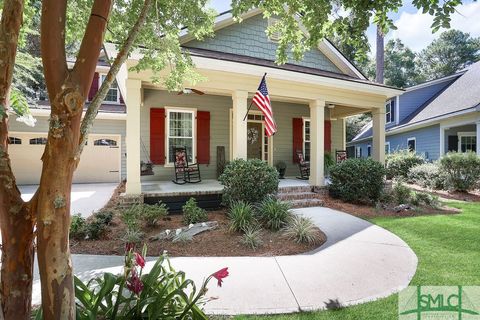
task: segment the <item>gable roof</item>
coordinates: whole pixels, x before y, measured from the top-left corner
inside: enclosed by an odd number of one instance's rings
[[[454,116],[459,112],[480,111],[480,62],[477,62],[463,70],[452,75],[426,82],[406,89],[407,93],[416,90],[424,88],[448,80],[452,81],[450,84],[440,90],[423,104],[414,112],[403,120],[397,125],[386,129],[386,133],[388,133],[401,128],[405,128],[431,121],[435,121],[442,117]],[[357,136],[353,138],[351,142],[355,142],[371,138],[373,133],[372,128],[372,123],[368,122],[362,129]]]
[[[323,68],[324,71],[329,71],[338,73],[342,73],[356,79],[368,80],[358,68],[350,61],[329,41],[325,39],[319,43],[318,48],[319,53],[323,54],[334,67],[335,68]],[[196,47],[202,49],[209,49],[212,51],[220,51],[218,52],[228,51],[225,53],[238,53],[230,50],[227,45],[219,50],[214,50],[210,47],[206,46],[206,42],[215,40],[207,39],[201,42],[196,42],[193,36],[188,33],[188,30],[185,29],[180,38],[181,44],[186,47]],[[214,29],[215,33],[230,26],[239,23],[233,17],[231,9],[218,15],[215,22]],[[246,20],[259,15],[263,12],[259,9],[254,9],[249,11],[241,16],[242,20]],[[304,66],[321,70],[323,69],[314,65],[316,59],[312,55],[312,51],[307,51],[304,58],[310,58],[311,64],[304,64]],[[273,43],[267,39],[265,39],[271,47],[275,50]],[[266,36],[264,30],[262,30],[262,34],[258,36]],[[241,44],[242,49],[245,49],[246,44]],[[257,58],[267,58],[256,55]],[[298,64],[293,62],[289,64]]]

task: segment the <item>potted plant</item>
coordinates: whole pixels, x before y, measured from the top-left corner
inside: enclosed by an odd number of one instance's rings
[[[276,168],[279,173],[279,179],[284,179],[285,174],[286,170],[286,163],[283,161],[278,161],[275,166]]]

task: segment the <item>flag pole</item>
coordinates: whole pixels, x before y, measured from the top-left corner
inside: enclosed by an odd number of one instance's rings
[[[244,117],[243,121],[245,121],[248,115],[249,111],[250,110],[253,103],[253,99],[250,104]],[[263,75],[262,79],[266,77],[267,73],[264,73],[264,77]]]

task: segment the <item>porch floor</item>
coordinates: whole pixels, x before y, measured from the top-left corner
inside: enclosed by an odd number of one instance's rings
[[[146,196],[172,196],[217,194],[222,193],[223,187],[217,180],[211,179],[201,180],[201,183],[179,185],[174,183],[171,181],[154,181],[142,182],[142,193]],[[287,177],[284,179],[280,179],[279,188],[309,186],[308,180],[301,180],[294,177]]]

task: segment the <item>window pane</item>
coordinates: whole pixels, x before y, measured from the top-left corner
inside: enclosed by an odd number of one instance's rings
[[[191,138],[169,138],[169,150],[170,150],[169,154],[170,162],[174,162],[175,160],[175,156],[173,151],[174,147],[186,147],[187,153],[187,159],[189,163],[193,163],[193,156],[192,158],[193,150],[193,139]]]
[[[169,133],[170,137],[193,137],[193,114],[184,112],[170,112],[170,126]]]
[[[305,161],[310,161],[310,142],[305,142],[305,153],[304,155]]]

